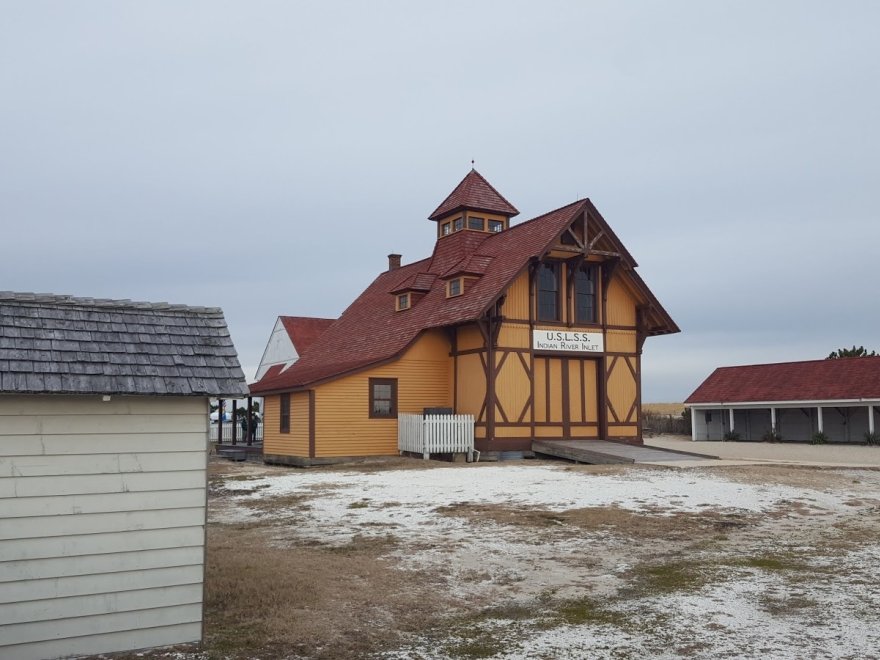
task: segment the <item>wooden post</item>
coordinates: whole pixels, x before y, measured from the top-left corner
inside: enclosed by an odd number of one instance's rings
[[[223,441],[223,407],[224,399],[218,399],[218,445],[222,445]]]
[[[253,444],[253,438],[255,434],[255,429],[252,428],[253,418],[253,401],[252,396],[248,396],[247,399],[247,445],[250,446]]]
[[[237,429],[238,423],[236,417],[236,413],[237,409],[236,404],[236,399],[232,399],[232,418],[231,443],[233,446],[237,444]]]

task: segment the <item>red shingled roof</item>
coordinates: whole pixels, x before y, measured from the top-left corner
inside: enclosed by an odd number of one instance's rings
[[[519,214],[518,210],[499,193],[473,168],[429,217],[429,220],[436,220],[465,208],[494,213],[512,217]]]
[[[880,357],[865,357],[726,367],[717,368],[688,398],[685,404],[803,401],[833,401],[867,399],[880,399]]]
[[[335,320],[315,317],[304,317],[283,316],[279,317],[291,340],[298,355],[302,356],[312,344]]]
[[[305,355],[283,373],[265,377],[251,386],[252,393],[259,394],[296,389],[395,359],[425,330],[473,321],[481,317],[531,261],[546,252],[567,226],[587,210],[606,227],[598,212],[589,200],[581,200],[498,233],[462,231],[437,239],[432,257],[382,273],[373,282],[314,343]],[[446,298],[445,283],[440,277],[461,263],[482,273],[462,296]],[[409,309],[397,312],[391,293],[435,277],[429,291]],[[678,328],[658,303],[656,309],[662,324],[654,328],[652,334],[677,332]],[[634,284],[648,299],[656,301],[638,277],[633,277]],[[620,246],[629,276],[636,276],[625,250]]]

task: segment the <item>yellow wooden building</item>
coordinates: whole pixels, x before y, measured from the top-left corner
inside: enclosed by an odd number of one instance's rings
[[[635,261],[588,198],[527,221],[511,225],[518,211],[473,169],[428,219],[436,223],[436,240],[431,257],[401,266],[401,256],[389,254],[389,267],[309,347],[297,362],[283,370],[272,369],[250,387],[252,394],[264,397],[264,454],[267,461],[307,465],[354,457],[397,454],[397,413],[420,413],[426,408],[447,408],[476,417],[476,448],[483,452],[530,450],[533,439],[604,439],[641,443],[641,355],[645,338],[680,331],[637,273]]]

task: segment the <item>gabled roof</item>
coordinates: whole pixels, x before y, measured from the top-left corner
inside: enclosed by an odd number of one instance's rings
[[[880,400],[880,357],[864,357],[741,366],[719,367],[686,399],[685,404],[716,403],[835,401],[867,399]]]
[[[465,208],[481,211],[496,213],[511,217],[519,214],[518,210],[511,204],[473,168],[429,217],[429,220],[436,220]]]
[[[56,295],[0,292],[0,394],[93,394],[211,396],[242,396],[249,392],[221,309],[117,300],[101,300]]]
[[[432,257],[382,273],[373,282],[314,343],[307,353],[287,370],[273,377],[267,375],[250,387],[253,394],[296,389],[394,359],[425,330],[469,322],[480,318],[534,258],[540,257],[556,242],[563,231],[585,211],[602,220],[589,200],[581,200],[496,234],[462,231],[438,239]],[[464,262],[466,268],[482,269],[482,276],[461,296],[446,298],[444,276]],[[416,304],[404,311],[396,312],[391,293],[400,290],[426,275],[436,276],[432,286]],[[679,331],[658,302],[655,312],[661,320],[653,335]],[[645,286],[646,299],[656,301]]]
[[[302,356],[311,345],[335,320],[315,317],[283,316],[279,317],[298,355]]]

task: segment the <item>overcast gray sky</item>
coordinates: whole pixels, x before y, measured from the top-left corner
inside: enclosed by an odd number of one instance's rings
[[[337,316],[385,266],[388,252],[402,252],[405,263],[428,256],[434,244],[434,225],[425,218],[469,170],[470,162],[528,218],[588,195],[637,259],[643,277],[683,330],[681,334],[645,342],[644,401],[682,400],[718,365],[820,358],[844,344],[880,349],[878,182],[880,174],[880,2],[254,2],[54,2],[0,1],[0,289],[222,306],[247,375],[252,377],[277,315]]]

